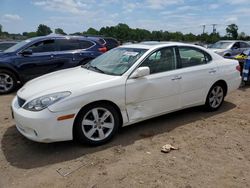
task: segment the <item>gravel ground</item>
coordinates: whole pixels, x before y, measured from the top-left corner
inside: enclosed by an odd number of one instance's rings
[[[10,104],[14,95],[0,96],[0,188],[19,187],[27,188],[34,187],[82,187],[86,188],[139,187],[181,187],[186,188],[197,187],[230,187],[237,188],[250,187],[250,90],[250,86],[240,89],[227,96],[225,103],[219,111],[210,113],[202,111],[200,107],[183,110],[136,124],[122,129],[118,135],[108,144],[98,147],[83,146],[73,142],[66,142],[47,144],[36,143],[28,140],[18,133],[10,116]],[[180,149],[165,153],[161,153],[160,148],[166,144],[171,144]]]

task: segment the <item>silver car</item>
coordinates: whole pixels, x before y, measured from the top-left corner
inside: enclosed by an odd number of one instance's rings
[[[228,40],[221,40],[223,41],[219,41],[208,47],[216,53],[224,57],[228,57],[237,55],[241,53],[245,50],[250,49],[250,44],[244,41]]]

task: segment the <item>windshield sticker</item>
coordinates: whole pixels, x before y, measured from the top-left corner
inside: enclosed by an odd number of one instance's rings
[[[132,56],[136,56],[140,53],[136,52],[127,51],[123,53],[123,55]]]

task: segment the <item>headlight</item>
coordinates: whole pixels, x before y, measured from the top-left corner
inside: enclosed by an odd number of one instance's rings
[[[63,92],[55,93],[43,96],[35,99],[27,103],[23,108],[30,111],[40,111],[55,103],[64,98],[70,95],[72,93],[67,91],[65,92]]]

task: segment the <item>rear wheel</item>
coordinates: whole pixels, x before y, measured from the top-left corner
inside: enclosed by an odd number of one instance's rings
[[[17,79],[15,75],[11,72],[7,70],[1,70],[0,68],[0,94],[7,94],[15,90],[17,86]]]
[[[208,94],[207,97],[205,106],[208,111],[215,111],[219,109],[222,104],[224,100],[225,95],[225,91],[224,87],[220,84],[217,84],[213,85]]]
[[[111,105],[105,104],[94,104],[85,108],[79,112],[77,119],[75,123],[75,133],[76,139],[82,143],[88,144],[91,145],[100,145],[105,143],[111,139],[114,136],[118,129],[119,125],[119,117],[117,111]]]

